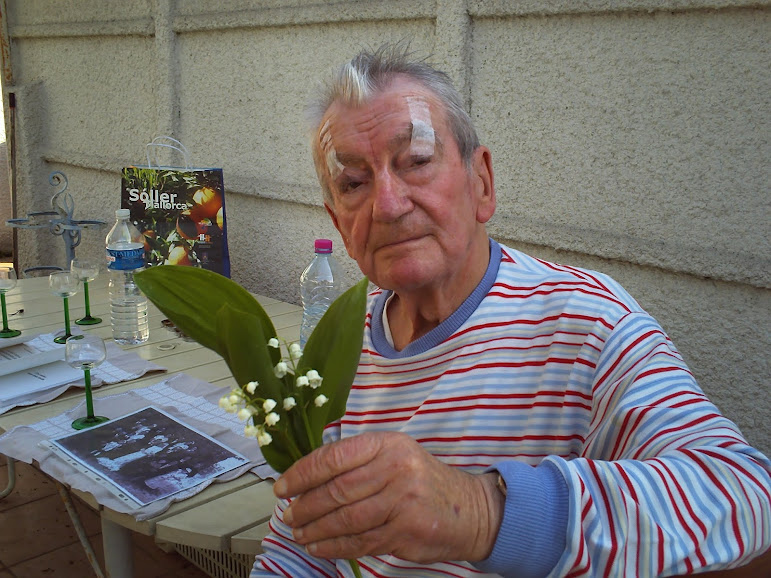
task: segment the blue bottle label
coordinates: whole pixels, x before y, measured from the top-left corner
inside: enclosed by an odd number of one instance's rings
[[[145,259],[144,246],[137,248],[116,250],[107,248],[107,255],[108,269],[126,271],[139,269],[145,267]]]

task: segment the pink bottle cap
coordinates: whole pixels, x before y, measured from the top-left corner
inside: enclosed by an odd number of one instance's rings
[[[315,239],[315,253],[332,253],[332,241],[328,239]]]

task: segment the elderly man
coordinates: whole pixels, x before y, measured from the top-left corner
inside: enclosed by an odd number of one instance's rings
[[[485,226],[497,207],[490,151],[480,144],[460,98],[445,75],[408,57],[400,48],[386,47],[374,53],[361,53],[339,71],[320,103],[312,146],[327,209],[351,257],[379,288],[370,296],[362,355],[343,419],[326,429],[328,444],[298,462],[273,486],[279,502],[251,576],[277,575],[294,577],[352,575],[347,559],[357,558],[364,576],[579,575],[649,576],[680,574],[746,564],[771,544],[770,464],[707,399],[663,330],[618,284],[603,274],[535,259],[489,239]]]

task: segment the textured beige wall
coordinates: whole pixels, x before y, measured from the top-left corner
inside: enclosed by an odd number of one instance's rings
[[[3,88],[18,98],[18,211],[39,210],[51,198],[46,176],[54,169],[65,171],[78,207],[77,218],[110,220],[119,203],[119,169],[144,160],[144,144],[157,135],[171,135],[188,145],[196,165],[224,167],[233,277],[249,289],[297,302],[297,280],[317,236],[338,237],[323,210],[306,143],[303,108],[323,72],[365,46],[405,38],[451,74],[464,95],[484,142],[492,149],[500,207],[489,229],[497,239],[542,257],[600,270],[617,278],[665,326],[710,397],[766,452],[771,451],[770,367],[771,287],[769,128],[771,2],[704,0],[399,0],[322,3],[299,0],[219,1],[132,0],[117,3],[94,0],[6,0],[13,83]],[[25,230],[18,235],[21,266],[65,258],[60,239]],[[101,256],[104,232],[86,231],[79,253]],[[354,262],[342,258],[352,280],[358,277]]]

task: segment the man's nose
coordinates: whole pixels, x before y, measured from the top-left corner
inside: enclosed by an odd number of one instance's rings
[[[374,185],[373,220],[384,222],[391,222],[397,220],[412,209],[413,204],[410,198],[410,192],[409,187],[390,170],[382,170],[376,176]]]

